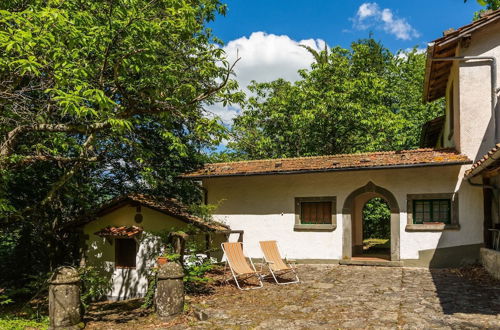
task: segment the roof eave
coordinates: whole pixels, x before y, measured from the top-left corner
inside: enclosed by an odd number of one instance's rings
[[[432,59],[434,56],[435,46],[435,42],[430,42],[432,43],[428,43],[427,50],[427,55],[425,68],[424,85],[422,99],[423,103],[425,103],[429,102],[429,91],[430,79],[432,64]]]
[[[216,232],[221,230],[215,227],[215,226],[224,228],[228,230],[230,229],[230,227],[221,223],[217,222],[214,227],[205,224],[191,219],[187,216],[177,214],[173,213],[161,208],[150,205],[134,198],[130,195],[124,195],[108,203],[103,205],[94,215],[90,217],[85,221],[84,221],[76,226],[82,226],[87,224],[128,204],[137,204],[151,209],[161,213],[178,219],[186,223],[207,231]]]
[[[252,176],[275,175],[286,175],[297,174],[318,173],[349,171],[372,170],[397,169],[441,166],[452,166],[472,164],[471,160],[466,161],[446,162],[421,163],[417,164],[380,165],[378,166],[351,167],[320,169],[295,170],[285,171],[252,172],[246,173],[220,174],[210,175],[182,176],[183,179],[197,180],[204,179],[228,177],[243,177]]]
[[[487,158],[476,167],[470,170],[466,173],[464,177],[465,179],[469,179],[474,177],[480,174],[496,161],[500,159],[500,149],[493,152],[490,156],[489,154]]]

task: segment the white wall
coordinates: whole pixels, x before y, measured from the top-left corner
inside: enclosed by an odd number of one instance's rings
[[[155,234],[164,231],[186,230],[188,225],[185,222],[149,208],[143,206],[141,212],[143,216],[143,221],[139,224],[134,221],[134,217],[136,213],[136,207],[127,205],[107,214],[96,220],[91,222],[84,226],[84,234],[88,235],[86,242],[87,249],[85,252],[87,266],[105,267],[111,278],[113,285],[111,290],[108,294],[109,299],[121,299],[144,296],[147,291],[147,287],[148,283],[147,276],[156,262],[155,257],[160,249],[159,239]],[[94,234],[96,232],[108,226],[134,226],[132,225],[143,227],[144,231],[138,238],[138,246],[135,269],[125,269],[115,267],[115,246],[114,240],[107,240]],[[220,237],[216,237],[216,242],[220,241]],[[201,237],[195,237],[192,239],[201,239]]]
[[[277,239],[284,254],[291,258],[302,259],[340,259],[342,255],[342,210],[345,199],[353,191],[371,182],[392,192],[396,198],[401,212],[400,217],[400,259],[417,259],[419,250],[482,243],[482,232],[483,214],[481,189],[473,187],[462,181],[464,168],[457,166],[445,166],[408,169],[376,170],[303,174],[218,178],[204,179],[203,184],[208,190],[208,201],[212,204],[221,203],[214,216],[219,220],[228,224],[234,230],[244,230],[244,248],[250,257],[261,257],[258,240]],[[430,232],[405,232],[406,220],[407,194],[440,193],[450,193],[459,189],[459,222],[462,228],[458,231]],[[337,196],[337,229],[331,232],[314,232],[294,231],[294,197]]]
[[[479,159],[490,149],[494,146],[494,117],[492,116],[491,101],[491,75],[490,62],[484,61],[468,61],[466,62],[460,62],[460,69],[451,76],[455,76],[455,92],[458,97],[459,103],[455,102],[455,104],[459,109],[459,123],[460,123],[457,149],[463,154],[467,155],[471,159],[475,161]],[[489,27],[473,34],[471,42],[468,48],[460,48],[458,56],[495,56],[500,63],[500,24],[496,23]],[[500,76],[500,64],[497,68],[497,76]],[[455,123],[455,128],[459,127]]]

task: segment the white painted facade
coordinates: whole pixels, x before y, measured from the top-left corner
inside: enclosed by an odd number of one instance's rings
[[[471,160],[476,161],[486,154],[494,145],[494,117],[492,112],[491,83],[491,74],[490,61],[480,60],[454,62],[447,85],[447,103],[446,114],[447,118],[443,136],[443,146],[448,147],[454,147],[461,153],[468,156]],[[498,60],[497,71],[497,77],[500,77],[500,23],[495,23],[474,34],[467,48],[458,46],[456,56],[489,56],[494,57]],[[454,134],[450,135],[450,109],[448,100],[451,88],[453,88],[454,108]]]
[[[371,181],[376,185],[389,190],[396,198],[400,211],[400,251],[399,260],[419,259],[419,251],[458,246],[479,244],[483,242],[482,190],[461,180],[466,166],[441,166],[434,167],[318,173],[282,175],[269,175],[203,179],[203,185],[208,191],[208,202],[212,204],[220,203],[215,216],[220,221],[227,224],[234,230],[244,230],[244,245],[248,256],[259,258],[261,254],[258,244],[259,240],[277,240],[286,256],[295,259],[343,260],[343,205],[349,194]],[[407,220],[407,195],[427,193],[453,193],[458,191],[459,199],[459,230],[447,230],[436,232],[410,232],[406,230]],[[296,197],[321,197],[323,196],[336,196],[337,228],[332,231],[294,231],[295,217],[294,201]]]
[[[422,252],[445,248],[478,245],[483,244],[483,189],[471,185],[463,179],[465,170],[470,166],[459,166],[425,167],[409,169],[366,170],[354,171],[301,174],[206,178],[201,182],[208,191],[208,203],[221,203],[216,215],[219,220],[230,225],[231,229],[244,230],[246,253],[252,257],[261,257],[258,240],[277,239],[287,257],[299,259],[339,260],[347,258],[343,244],[347,221],[360,221],[356,215],[346,221],[342,211],[345,200],[350,193],[370,182],[389,191],[395,196],[399,209],[399,260],[414,260],[420,258]],[[446,99],[445,123],[438,146],[452,147],[475,162],[494,146],[494,114],[492,110],[491,85],[491,62],[480,60],[454,61],[447,84]],[[459,195],[459,229],[438,231],[411,231],[407,229],[407,194],[454,193]],[[336,229],[330,232],[318,231],[294,231],[295,220],[294,199],[298,197],[310,197],[336,196]],[[499,63],[496,76],[500,77],[500,23],[495,22],[474,33],[469,45],[459,43],[455,56],[494,56]],[[351,223],[354,233],[352,240],[357,245],[361,239],[360,231]]]
[[[156,265],[156,257],[160,251],[161,247],[160,241],[157,235],[161,232],[170,231],[186,230],[188,226],[186,222],[144,206],[142,208],[143,221],[139,224],[135,222],[136,206],[125,205],[83,226],[83,232],[86,238],[85,243],[85,261],[87,266],[93,266],[107,273],[102,275],[109,277],[112,283],[112,287],[108,294],[108,298],[114,300],[128,299],[135,297],[142,297],[146,294],[148,286],[148,275]],[[115,266],[115,242],[113,238],[105,238],[94,234],[107,226],[139,226],[143,228],[143,233],[135,237],[137,243],[136,268],[121,268]],[[223,238],[219,236],[213,237],[214,241],[220,243]],[[191,236],[191,240],[204,239],[204,237]]]

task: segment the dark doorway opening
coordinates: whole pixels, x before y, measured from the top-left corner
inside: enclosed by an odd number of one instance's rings
[[[390,259],[391,251],[391,211],[387,203],[383,198],[376,197],[367,201],[363,207],[362,214],[363,246],[362,254],[365,256],[376,258]]]

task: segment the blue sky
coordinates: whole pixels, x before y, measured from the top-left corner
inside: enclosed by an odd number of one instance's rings
[[[424,47],[426,43],[441,36],[443,31],[451,27],[457,28],[470,22],[474,11],[481,9],[475,0],[470,0],[466,3],[461,0],[413,0],[391,1],[325,0],[296,1],[270,0],[226,0],[228,7],[228,14],[224,17],[220,17],[211,25],[216,36],[226,42],[245,36],[250,36],[252,32],[261,31],[271,34],[286,35],[295,40],[312,39],[323,39],[331,46],[340,45],[347,48],[353,40],[368,36],[369,31],[373,32],[375,38],[394,51],[415,46]],[[361,6],[366,3],[371,4],[376,3],[381,10],[388,9],[399,19],[403,19],[415,29],[419,35],[408,40],[399,39],[393,34],[388,33],[383,30],[382,24],[371,26],[365,30],[355,28],[352,20]]]
[[[440,37],[443,31],[452,28],[457,28],[471,22],[474,12],[482,8],[474,0],[470,0],[466,3],[461,0],[405,0],[401,1],[321,0],[298,1],[270,0],[226,0],[228,11],[226,16],[221,16],[209,25],[213,30],[214,35],[223,40],[225,44],[224,49],[230,61],[241,58],[236,66],[234,79],[238,81],[240,88],[248,94],[246,87],[252,80],[263,82],[283,78],[293,82],[300,78],[296,70],[309,68],[313,60],[312,55],[299,45],[307,45],[318,50],[323,48],[325,43],[330,47],[339,45],[346,48],[355,40],[368,37],[370,33],[385,46],[395,52],[416,47],[423,52],[428,42]],[[233,119],[242,111],[237,105],[227,106],[217,104],[206,107],[208,111],[222,120],[229,127]]]

